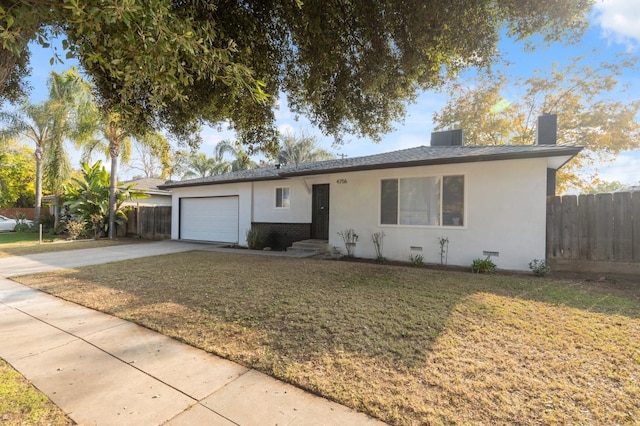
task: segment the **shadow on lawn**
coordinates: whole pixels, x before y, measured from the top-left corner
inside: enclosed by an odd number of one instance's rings
[[[453,311],[470,296],[482,292],[508,297],[579,309],[608,315],[614,314],[640,318],[640,286],[615,284],[612,290],[600,283],[543,279],[521,275],[487,275],[382,265],[325,261],[314,259],[291,259],[208,252],[190,252],[104,265],[97,265],[61,274],[55,281],[46,276],[38,282],[38,276],[19,280],[72,301],[128,319],[221,355],[240,354],[230,358],[246,363],[256,363],[250,353],[277,353],[279,358],[303,363],[336,352],[356,353],[362,356],[411,368],[424,363],[425,355],[445,329]]]

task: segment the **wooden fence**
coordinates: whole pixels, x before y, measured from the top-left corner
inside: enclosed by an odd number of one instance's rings
[[[0,215],[11,218],[15,218],[17,214],[25,214],[28,220],[34,220],[35,214],[35,208],[0,208]],[[43,213],[48,211],[48,209],[44,208],[42,210]]]
[[[128,220],[125,228],[118,228],[118,236],[123,236],[127,235],[138,236],[142,238],[155,240],[171,238],[171,206],[139,206],[129,210],[127,214]]]
[[[547,257],[550,262],[566,265],[572,262],[580,269],[598,269],[593,272],[599,272],[605,264],[631,265],[631,271],[640,270],[640,217],[640,192],[621,192],[610,194],[571,195],[547,197]]]

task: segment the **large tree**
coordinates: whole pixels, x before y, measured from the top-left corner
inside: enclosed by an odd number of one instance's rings
[[[574,58],[563,68],[554,63],[550,68],[537,70],[528,78],[508,78],[505,69],[480,74],[472,78],[454,82],[448,86],[449,99],[444,107],[433,115],[436,130],[451,128],[462,128],[469,144],[535,144],[537,116],[547,113],[558,115],[558,143],[584,146],[582,153],[560,170],[557,182],[559,193],[571,188],[582,190],[588,190],[599,182],[597,166],[614,158],[619,152],[640,148],[640,122],[636,119],[640,114],[640,96],[627,92],[627,88],[618,82],[623,70],[638,69],[636,57],[624,55],[615,63],[604,62],[597,65],[584,64],[584,58]]]
[[[0,111],[0,121],[5,125],[0,131],[0,139],[17,137],[31,141],[34,145],[35,169],[35,218],[39,218],[44,183],[49,192],[55,192],[61,189],[62,185],[70,176],[71,170],[64,144],[67,139],[77,134],[79,118],[83,116],[86,103],[88,87],[75,69],[71,69],[61,74],[52,72],[48,81],[49,96],[47,100],[37,104],[25,101],[17,111],[10,112]]]
[[[176,135],[188,136],[203,123],[231,123],[243,141],[276,153],[278,132],[273,128],[275,96],[286,95],[292,111],[305,115],[325,133],[339,138],[345,132],[376,138],[391,128],[391,122],[403,116],[406,102],[414,100],[419,91],[435,87],[464,68],[489,65],[498,55],[496,44],[503,29],[514,39],[525,39],[538,32],[549,42],[580,35],[585,28],[592,0],[547,0],[525,1],[503,0],[402,1],[368,0],[258,0],[247,1],[155,0],[127,1],[105,0],[4,0],[0,4],[0,96],[7,96],[8,77],[20,80],[29,41],[36,40],[46,46],[50,37],[60,36],[69,56],[76,56],[95,85],[101,106],[119,113],[128,127],[165,126]]]
[[[32,207],[34,204],[34,198],[35,190],[33,177],[35,173],[35,166],[33,160],[33,151],[29,146],[18,143],[14,141],[7,141],[0,146],[0,207]]]
[[[318,147],[315,136],[303,134],[297,135],[289,133],[281,136],[281,144],[278,152],[277,159],[280,164],[287,165],[297,165],[301,163],[325,160],[334,159],[336,156],[323,149]]]

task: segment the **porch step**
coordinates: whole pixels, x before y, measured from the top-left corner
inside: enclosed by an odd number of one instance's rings
[[[316,253],[326,253],[330,251],[330,247],[327,240],[312,239],[308,240],[305,240],[294,242],[291,247],[287,247],[287,252],[293,252]]]

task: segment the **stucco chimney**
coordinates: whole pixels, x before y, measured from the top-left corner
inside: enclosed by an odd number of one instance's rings
[[[557,115],[553,114],[545,114],[538,117],[537,130],[536,145],[556,145],[557,141]]]
[[[434,132],[431,133],[431,140],[430,144],[432,147],[455,146],[460,146],[464,145],[464,140],[463,133],[462,129],[455,129],[453,130]]]

